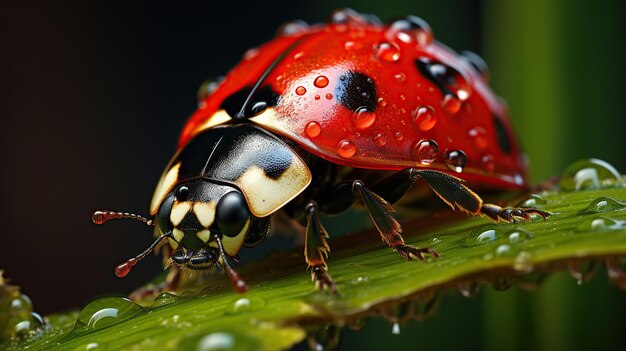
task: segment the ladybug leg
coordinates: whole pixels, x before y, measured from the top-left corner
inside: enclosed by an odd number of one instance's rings
[[[408,260],[416,259],[420,260],[424,260],[426,254],[435,257],[439,256],[434,250],[427,248],[418,248],[405,244],[404,240],[401,234],[402,230],[400,225],[392,215],[394,210],[390,204],[384,199],[365,187],[361,181],[357,180],[352,184],[353,192],[361,198],[369,213],[370,217],[381,235],[384,242],[402,257]]]
[[[491,204],[484,204],[481,198],[470,189],[463,184],[463,180],[445,173],[437,171],[429,170],[414,169],[413,172],[424,179],[431,188],[440,198],[454,209],[457,208],[467,213],[474,215],[484,215],[497,222],[503,220],[510,223],[516,219],[530,220],[532,214],[540,215],[545,220],[551,213],[532,208],[503,208],[499,206]]]
[[[310,201],[306,206],[305,211],[307,218],[305,246],[304,252],[306,261],[311,270],[311,277],[314,282],[317,289],[320,290],[328,289],[332,293],[336,293],[336,286],[331,277],[328,273],[326,261],[330,250],[327,240],[329,236],[319,220],[318,210],[317,205],[314,201]]]
[[[512,222],[516,220],[516,219],[529,220],[531,219],[531,214],[539,215],[544,219],[550,216],[550,213],[536,209],[532,208],[511,208],[509,207],[505,208],[492,204],[483,204],[481,208],[481,214],[487,216],[493,220],[497,222],[501,220],[508,222]]]

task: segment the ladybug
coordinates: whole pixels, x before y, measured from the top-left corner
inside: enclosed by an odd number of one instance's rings
[[[157,290],[171,290],[179,286],[182,269],[205,270],[220,266],[228,274],[236,291],[245,292],[248,287],[233,267],[242,248],[255,246],[269,234],[271,216],[280,212],[305,227],[304,257],[318,289],[336,291],[326,263],[330,250],[327,240],[329,236],[319,218],[320,213],[339,214],[358,202],[363,204],[386,245],[406,260],[439,256],[434,250],[404,244],[401,226],[393,216],[392,203],[423,196],[426,183],[448,206],[473,215],[483,215],[495,221],[529,220],[533,214],[546,218],[549,213],[533,208],[507,208],[485,203],[467,184],[483,189],[522,190],[527,187],[526,164],[508,118],[505,104],[489,89],[487,65],[473,53],[458,54],[435,40],[428,24],[414,15],[384,25],[378,18],[347,9],[334,11],[328,24],[309,25],[301,21],[290,22],[279,29],[277,37],[259,48],[247,51],[242,62],[221,80],[204,85],[199,92],[199,107],[183,128],[177,150],[160,178],[150,205],[151,220],[134,214],[105,211],[94,212],[93,221],[99,224],[114,218],[134,218],[155,225],[156,240],[147,250],[117,267],[116,274],[124,277],[135,264],[165,240],[166,262],[171,268],[167,279]]]

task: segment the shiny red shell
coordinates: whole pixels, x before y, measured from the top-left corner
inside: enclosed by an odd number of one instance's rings
[[[242,62],[233,69],[210,95],[200,102],[200,106],[185,126],[178,147],[184,147],[199,131],[227,122],[229,118],[220,107],[224,100],[242,89],[255,85],[271,65],[276,64],[261,82],[262,87],[269,87],[280,96],[276,105],[249,120],[278,135],[292,140],[308,151],[327,160],[344,166],[382,170],[397,170],[409,167],[440,169],[475,183],[500,188],[520,188],[526,185],[525,164],[510,124],[506,107],[489,88],[485,77],[466,60],[446,47],[432,40],[432,33],[420,30],[402,30],[390,25],[371,24],[366,21],[351,21],[344,23],[311,26],[288,35],[280,35],[271,41],[246,53]],[[372,108],[355,111],[340,103],[336,93],[346,72],[357,72],[370,78],[376,90],[376,104]],[[419,62],[429,62],[447,67],[452,73],[436,81],[419,70]],[[438,67],[431,67],[436,76]]]

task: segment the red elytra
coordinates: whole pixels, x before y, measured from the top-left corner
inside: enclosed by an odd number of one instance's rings
[[[263,113],[249,120],[285,138],[292,140],[311,153],[343,166],[383,170],[397,170],[409,167],[439,169],[480,185],[504,188],[521,188],[526,186],[525,164],[510,124],[506,108],[488,87],[483,74],[455,52],[435,42],[417,39],[425,33],[404,31],[382,25],[354,21],[347,23],[316,25],[289,35],[280,36],[265,44],[231,70],[215,91],[204,100],[185,126],[178,147],[183,147],[200,131],[229,121],[233,116],[226,116],[220,107],[225,99],[247,87],[268,87],[278,95],[278,101],[270,113]],[[346,77],[356,73],[371,80],[374,90],[346,92]],[[416,152],[424,142],[435,143],[437,152],[432,162],[421,163]],[[345,106],[350,97],[372,92],[376,94],[363,99],[376,101],[372,106]],[[459,150],[467,157],[462,168],[449,164],[449,154]],[[429,116],[418,116],[415,111],[427,111]],[[431,75],[425,74],[425,69],[430,69]]]

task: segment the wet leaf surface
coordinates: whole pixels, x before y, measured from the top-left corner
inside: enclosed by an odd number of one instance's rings
[[[263,260],[240,267],[241,274],[247,279],[251,289],[244,294],[233,293],[226,277],[218,274],[175,295],[162,295],[155,301],[141,301],[142,307],[120,297],[107,297],[92,302],[78,314],[48,316],[47,326],[10,345],[14,348],[89,350],[107,349],[162,350],[190,349],[207,350],[238,349],[285,349],[306,339],[308,331],[331,324],[357,329],[363,317],[374,314],[382,316],[393,323],[409,319],[423,319],[432,313],[436,296],[445,291],[456,291],[471,297],[484,283],[502,291],[513,284],[528,288],[535,288],[550,271],[570,271],[574,278],[584,283],[599,264],[606,264],[610,280],[625,290],[624,259],[626,255],[626,188],[614,185],[608,188],[569,192],[547,192],[530,196],[520,202],[554,213],[546,222],[536,217],[529,223],[492,223],[483,218],[465,218],[447,213],[436,213],[404,225],[406,238],[409,243],[421,247],[428,246],[437,250],[442,257],[435,260],[405,262],[383,244],[372,230],[331,241],[330,272],[338,286],[339,294],[315,293],[299,248],[291,252],[276,253]]]

